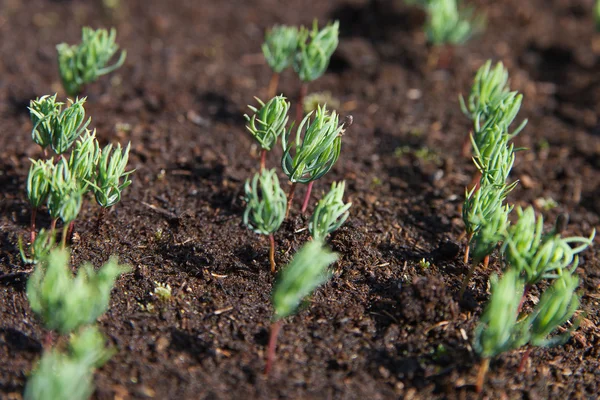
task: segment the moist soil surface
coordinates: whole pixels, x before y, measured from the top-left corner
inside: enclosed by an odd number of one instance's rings
[[[564,234],[586,236],[600,223],[600,62],[600,35],[595,33],[590,0],[477,1],[473,5],[488,16],[485,32],[453,50],[428,47],[422,29],[425,14],[398,1],[198,1],[126,0],[115,10],[105,9],[100,1],[2,1],[0,9],[0,274],[0,398],[20,399],[27,377],[42,353],[46,331],[29,308],[25,292],[28,267],[19,259],[18,237],[27,237],[30,212],[24,191],[30,158],[42,157],[40,149],[30,141],[29,99],[56,92],[65,99],[58,77],[55,44],[79,42],[81,26],[118,28],[118,42],[128,53],[124,67],[85,88],[86,108],[102,144],[132,142],[133,184],[96,230],[98,209],[92,198],[86,201],[72,238],[73,268],[87,260],[99,267],[112,253],[133,269],[117,281],[109,310],[98,322],[117,354],[95,374],[96,399],[357,398],[477,398],[474,387],[479,362],[471,346],[473,331],[489,295],[488,277],[502,268],[494,256],[488,269],[478,268],[463,300],[457,295],[466,270],[461,205],[476,168],[461,152],[470,124],[460,111],[457,95],[468,91],[476,70],[487,59],[503,61],[511,75],[511,88],[525,95],[519,119],[529,118],[528,126],[515,140],[520,150],[510,179],[521,181],[508,200],[522,207],[533,203],[549,224],[564,212],[571,218]],[[268,238],[251,233],[242,223],[244,181],[258,169],[259,151],[245,128],[244,114],[256,95],[264,99],[271,72],[259,52],[265,29],[277,23],[309,25],[314,20],[339,19],[342,39],[325,76],[309,85],[309,92],[328,91],[340,102],[340,115],[353,115],[354,123],[343,137],[343,153],[331,172],[317,182],[309,210],[334,180],[346,180],[346,198],[353,203],[349,221],[329,238],[329,245],[340,254],[332,280],[316,292],[297,315],[286,319],[279,339],[276,365],[268,379],[263,373],[272,309],[269,296],[275,279],[269,271]],[[577,272],[581,278],[581,325],[566,345],[555,348],[534,348],[522,371],[517,371],[525,348],[493,359],[483,396],[487,398],[595,398],[600,389],[599,336],[600,265],[597,246],[584,252]],[[278,266],[284,266],[308,238],[307,217],[300,215],[301,185],[291,215],[276,236]],[[300,86],[290,70],[282,75],[280,90],[294,102]],[[158,282],[172,287],[172,299],[162,302],[152,294]],[[282,150],[276,149],[267,158],[268,167],[278,167]],[[543,286],[531,290],[525,308],[534,305]],[[38,228],[50,225],[46,211],[39,211]]]

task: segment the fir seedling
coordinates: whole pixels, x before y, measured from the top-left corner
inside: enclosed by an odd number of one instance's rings
[[[33,124],[32,135],[34,142],[40,146],[45,153],[47,147],[51,146],[54,128],[54,121],[57,115],[59,115],[64,104],[56,101],[57,94],[52,95],[54,96],[45,95],[35,100],[31,100],[28,108],[30,111],[30,118]]]
[[[491,288],[491,297],[477,326],[474,334],[473,349],[482,359],[476,386],[478,393],[482,389],[489,366],[490,360],[500,354],[518,347],[522,344],[523,338],[517,335],[520,331],[517,327],[518,310],[520,305],[520,301],[524,291],[524,286],[517,271],[509,269],[500,280],[495,274],[490,278]]]
[[[63,399],[80,400],[89,399],[93,392],[93,370],[102,366],[112,356],[113,351],[105,347],[105,338],[96,327],[88,327],[70,338],[68,352],[64,353],[54,349],[45,352],[36,368],[27,382],[24,395],[25,400]]]
[[[591,234],[589,238],[579,237],[562,238],[560,234],[555,230],[547,234],[543,234],[543,218],[541,214],[536,220],[535,211],[531,206],[524,210],[517,208],[518,221],[509,228],[502,248],[502,252],[508,264],[523,276],[528,288],[543,279],[553,279],[559,277],[567,267],[573,263],[577,255],[591,245],[595,234],[595,229]],[[573,243],[577,247],[570,247]]]
[[[82,192],[87,192],[90,186],[89,182],[93,181],[96,173],[96,169],[100,154],[100,147],[95,135],[96,133],[94,129],[93,133],[86,129],[86,132],[75,144],[69,160],[69,168],[76,178]]]
[[[35,238],[31,245],[31,258],[27,257],[24,250],[23,243],[20,236],[18,241],[21,257],[23,262],[29,264],[36,264],[45,259],[54,247],[55,243],[55,237],[51,232],[46,230],[42,228]]]
[[[478,118],[486,120],[488,115],[492,110],[493,105],[499,104],[502,100],[510,91],[508,84],[508,72],[504,67],[502,63],[498,62],[492,70],[492,60],[488,60],[476,73],[472,87],[466,102],[462,95],[459,95],[459,100],[462,112],[471,120],[474,121]]]
[[[275,251],[274,233],[279,229],[285,217],[285,212],[287,204],[285,192],[281,189],[275,169],[269,170],[265,170],[255,175],[252,181],[248,180],[245,185],[246,201],[247,205],[243,217],[243,221],[246,226],[253,231],[259,234],[268,235],[270,244],[270,256],[271,272],[275,273],[276,266],[274,257]]]
[[[483,18],[474,15],[472,8],[464,7],[460,6],[460,0],[429,0],[426,8],[428,16],[425,28],[425,31],[429,42],[437,46],[448,44],[455,45],[464,43],[483,27]]]
[[[261,157],[260,166],[261,170],[265,168],[266,158],[267,152],[271,150],[276,143],[279,137],[285,135],[288,118],[288,112],[290,104],[283,95],[274,97],[265,104],[260,99],[256,98],[261,107],[260,109],[251,106],[247,106],[255,113],[252,116],[244,115],[248,123],[246,127],[260,145],[261,147]]]
[[[341,149],[341,141],[344,130],[344,124],[338,124],[338,114],[334,111],[330,113],[323,107],[319,107],[314,115],[314,120],[310,119],[313,113],[309,113],[302,121],[296,130],[295,140],[291,140],[292,130],[282,137],[283,154],[281,167],[292,183],[289,195],[286,216],[289,212],[297,183],[309,183],[307,194],[303,203],[302,212],[306,211],[313,182],[327,173],[335,163],[339,157]]]
[[[345,222],[349,215],[349,209],[353,203],[344,204],[343,199],[345,185],[345,181],[338,183],[332,183],[331,189],[319,202],[308,225],[309,231],[315,241],[324,241],[326,236],[336,230]]]
[[[33,244],[36,237],[36,217],[37,211],[47,200],[51,187],[51,181],[54,166],[51,160],[44,161],[40,160],[31,160],[32,164],[30,168],[27,180],[27,195],[31,208],[30,239]]]
[[[91,264],[87,263],[79,268],[77,277],[73,277],[69,265],[70,253],[65,249],[54,249],[49,253],[48,257],[37,264],[27,283],[27,295],[31,308],[40,318],[48,330],[53,330],[63,334],[72,332],[84,325],[92,323],[108,309],[110,293],[116,279],[122,274],[127,272],[129,268],[118,264],[116,258],[112,258],[96,272]]]
[[[331,57],[338,45],[339,41],[339,22],[329,23],[321,30],[318,29],[318,23],[315,19],[313,23],[312,31],[302,26],[298,35],[298,50],[294,60],[293,66],[301,81],[301,87],[296,110],[296,121],[301,121],[303,114],[303,109],[304,99],[308,90],[308,83],[317,79],[324,74],[330,62]]]
[[[47,202],[48,210],[52,219],[51,234],[54,234],[56,223],[59,218],[63,221],[63,228],[61,246],[64,248],[66,244],[67,233],[70,223],[76,219],[81,209],[84,193],[79,184],[76,177],[72,172],[66,159],[61,158],[54,168],[51,180],[51,187]]]
[[[117,62],[111,65],[107,65],[111,58],[117,53],[119,46],[115,43],[116,35],[116,31],[113,27],[109,32],[104,29],[94,30],[85,26],[82,30],[82,40],[80,44],[76,45],[69,45],[65,43],[57,45],[59,70],[63,86],[68,95],[74,96],[78,94],[84,85],[95,81],[101,76],[112,72],[122,66],[126,57],[126,51],[122,51]]]
[[[283,319],[295,313],[303,299],[312,293],[315,289],[329,280],[331,275],[327,268],[331,264],[337,260],[338,256],[325,247],[321,241],[313,240],[304,245],[296,254],[292,260],[282,271],[274,287],[272,298],[274,310],[273,322],[271,328],[265,373],[268,375],[274,361],[277,339]]]
[[[298,29],[294,27],[282,25],[276,25],[265,33],[265,40],[262,46],[262,52],[268,64],[271,68],[273,72],[268,89],[268,97],[271,98],[276,95],[280,74],[286,69],[292,65],[298,46]]]

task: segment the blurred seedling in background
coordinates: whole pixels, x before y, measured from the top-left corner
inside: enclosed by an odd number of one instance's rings
[[[290,104],[283,95],[274,97],[265,104],[260,99],[256,98],[261,108],[259,109],[252,106],[248,106],[254,113],[251,117],[245,114],[244,116],[248,123],[246,127],[260,145],[261,151],[260,166],[261,170],[265,168],[267,152],[271,150],[276,143],[279,137],[285,135],[287,123],[289,118],[288,113]]]
[[[159,300],[163,302],[167,302],[171,299],[172,295],[172,290],[169,284],[165,284],[158,282],[154,282],[155,284],[153,295],[155,297]]]
[[[340,101],[332,95],[332,93],[328,91],[322,92],[317,92],[309,94],[304,98],[304,102],[303,107],[305,113],[309,113],[317,110],[319,106],[327,106],[333,109],[339,109],[341,105]]]
[[[315,209],[308,226],[310,233],[314,240],[319,241],[324,241],[327,235],[335,231],[345,222],[349,215],[349,211],[352,203],[344,204],[343,199],[345,185],[345,181],[337,183],[333,182],[331,189],[318,203]]]
[[[280,76],[283,71],[292,65],[298,46],[298,37],[299,33],[297,28],[292,26],[276,25],[265,33],[265,40],[262,46],[262,52],[268,64],[273,71],[269,85],[267,95],[270,99],[276,95]]]
[[[296,106],[296,123],[302,119],[303,114],[304,99],[308,90],[308,83],[317,79],[324,74],[330,62],[331,57],[338,46],[339,40],[339,22],[328,23],[323,29],[319,30],[317,19],[313,23],[312,31],[301,26],[298,36],[298,47],[293,64],[293,68],[298,75],[301,82],[301,87],[300,92]]]
[[[341,141],[345,128],[344,124],[338,124],[338,114],[334,111],[330,113],[324,107],[318,107],[316,113],[309,113],[297,127],[295,140],[291,140],[292,130],[282,136],[283,155],[282,160],[282,169],[292,183],[288,197],[288,202],[286,212],[286,218],[289,212],[297,183],[308,183],[307,191],[302,208],[303,213],[307,208],[313,183],[327,173],[338,159],[341,151]]]
[[[269,258],[272,273],[275,273],[275,247],[274,234],[280,227],[285,217],[287,202],[285,192],[281,189],[275,169],[269,170],[263,169],[260,173],[256,173],[251,181],[247,180],[245,187],[245,191],[246,209],[243,216],[243,222],[248,228],[258,234],[269,236],[270,248]]]
[[[283,319],[295,313],[305,297],[313,293],[315,289],[329,280],[331,275],[327,268],[338,259],[338,255],[327,249],[321,241],[313,240],[305,244],[295,255],[290,263],[282,269],[273,290],[272,300],[274,311],[270,333],[265,372],[268,376],[275,359],[277,340]]]
[[[64,43],[57,45],[59,70],[63,86],[67,94],[73,96],[80,93],[84,85],[91,83],[97,80],[100,76],[111,73],[122,66],[126,57],[126,50],[122,51],[117,61],[111,65],[107,65],[113,56],[117,53],[119,46],[115,43],[116,35],[116,31],[113,27],[110,32],[105,29],[101,29],[95,30],[88,27],[83,27],[81,44],[75,45],[71,45]]]

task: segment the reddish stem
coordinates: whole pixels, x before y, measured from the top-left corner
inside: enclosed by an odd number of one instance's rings
[[[275,255],[275,243],[273,234],[269,234],[270,248],[270,252],[269,256],[271,268],[271,271],[274,275],[276,267],[274,255]]]
[[[477,393],[481,393],[489,367],[490,362],[490,358],[485,358],[481,362],[477,377],[476,386],[476,391]]]
[[[472,131],[469,131],[464,140],[462,146],[462,153],[463,157],[468,158],[469,158],[471,151],[471,139]]]
[[[260,167],[260,169],[262,172],[265,168],[266,164],[266,160],[267,150],[265,149],[261,149]]]
[[[304,214],[308,206],[312,189],[314,182],[315,181],[310,181],[312,182],[309,182],[306,193],[304,199],[301,211],[302,213],[303,214]]]
[[[286,219],[289,215],[289,213],[294,196],[295,191],[297,183],[295,182],[293,182],[290,189],[288,196],[287,206],[286,211],[285,217]]]
[[[267,354],[267,358],[266,365],[264,373],[268,376],[275,360],[276,352],[276,348],[278,336],[281,329],[281,320],[276,320],[271,326],[269,341]]]
[[[523,354],[522,358],[517,371],[518,372],[520,373],[524,371],[526,362],[529,358],[531,352],[531,348],[529,346]]]
[[[36,220],[37,208],[32,207],[31,214],[30,233],[30,239],[32,247],[33,249],[33,244],[35,240],[36,236]]]
[[[274,97],[276,96],[276,94],[279,82],[279,77],[280,77],[279,73],[273,73],[270,80],[268,88],[268,98],[269,100]]]
[[[101,226],[105,218],[106,213],[107,209],[104,207],[100,207],[100,212],[97,220],[96,229],[96,233],[99,233],[100,231]]]
[[[304,115],[304,99],[307,93],[308,89],[308,84],[303,82],[301,85],[298,98],[298,101],[296,105],[296,124],[300,123]]]
[[[528,293],[530,289],[530,285],[526,285],[517,310],[517,314],[520,314]]]

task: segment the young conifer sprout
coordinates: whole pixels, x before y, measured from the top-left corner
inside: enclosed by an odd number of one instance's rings
[[[54,247],[55,243],[55,239],[53,234],[46,230],[42,228],[35,238],[31,245],[31,258],[27,257],[24,250],[23,245],[22,239],[19,237],[18,241],[19,249],[21,256],[22,262],[29,264],[36,264],[45,259]]]
[[[48,210],[52,219],[51,234],[54,234],[56,223],[59,218],[64,222],[63,233],[61,245],[64,248],[66,244],[67,231],[70,223],[76,219],[81,207],[83,199],[83,192],[75,176],[70,169],[66,159],[61,158],[55,166],[51,180],[51,187],[47,202]]]
[[[262,52],[268,64],[271,68],[273,72],[268,89],[268,97],[271,98],[276,95],[280,74],[286,69],[292,65],[298,46],[298,29],[292,26],[276,25],[265,33],[265,40],[262,46]]]
[[[119,46],[115,43],[116,35],[116,31],[113,27],[109,32],[104,29],[94,30],[88,27],[82,27],[82,40],[80,44],[76,45],[69,45],[65,43],[57,45],[59,70],[63,86],[68,95],[74,96],[80,93],[83,85],[96,81],[101,76],[112,72],[121,67],[125,61],[126,55],[126,50],[122,51],[117,61],[111,65],[107,65],[111,58],[117,53]]]
[[[425,31],[429,42],[437,46],[441,45],[450,44],[455,45],[464,43],[476,33],[483,28],[484,20],[480,17],[474,16],[473,9],[468,7],[462,7],[460,0],[429,0],[426,8],[428,17],[425,27]]]
[[[260,173],[256,173],[252,181],[248,180],[245,185],[246,201],[247,205],[243,217],[243,221],[246,226],[253,231],[259,234],[268,235],[270,243],[270,258],[271,272],[275,273],[276,266],[274,257],[275,251],[274,233],[279,229],[285,217],[285,212],[287,203],[285,192],[281,189],[275,169],[268,170],[264,169]]]
[[[466,102],[463,96],[459,94],[459,101],[462,111],[470,120],[474,121],[478,118],[482,118],[485,122],[488,118],[490,111],[490,105],[499,103],[510,91],[508,84],[508,72],[504,67],[502,62],[498,62],[494,68],[491,68],[492,63],[489,59],[476,73],[472,87]]]
[[[277,339],[281,326],[282,320],[296,312],[302,300],[320,286],[329,280],[331,275],[327,268],[338,259],[338,255],[327,249],[321,241],[313,240],[305,244],[296,254],[288,265],[282,270],[273,290],[272,300],[274,309],[273,321],[271,328],[265,373],[268,375],[274,362]]]
[[[341,141],[344,130],[344,124],[338,124],[338,114],[334,111],[330,113],[324,107],[319,107],[316,112],[312,121],[310,119],[313,113],[309,113],[302,121],[296,130],[295,140],[290,140],[292,134],[291,130],[286,134],[282,136],[283,155],[282,160],[282,169],[292,183],[289,195],[286,216],[288,215],[295,189],[297,183],[308,183],[309,185],[302,209],[304,213],[308,204],[312,182],[320,178],[330,170],[339,157],[341,150]]]
[[[54,96],[45,95],[35,100],[31,100],[28,108],[30,111],[30,118],[33,124],[32,135],[34,142],[40,146],[46,154],[46,148],[51,145],[53,134],[55,116],[60,114],[62,107],[65,104],[56,101],[57,94],[52,95]]]
[[[91,132],[87,129],[85,134],[79,138],[74,147],[69,160],[69,169],[75,176],[81,189],[85,194],[90,188],[89,182],[93,181],[96,173],[96,168],[100,154],[100,149],[99,144],[96,138],[96,131]]]
[[[37,211],[46,201],[50,192],[51,186],[51,178],[53,174],[54,165],[51,160],[44,161],[40,160],[31,160],[32,164],[30,168],[27,180],[27,195],[31,208],[30,239],[32,244],[34,243],[36,235],[36,217]]]
[[[106,347],[105,343],[106,339],[95,326],[90,326],[70,337],[68,353],[53,349],[44,353],[37,367],[33,372],[26,385],[24,396],[26,400],[62,399],[83,400],[90,398],[93,392],[93,373],[95,368],[99,368],[107,362],[113,354],[112,350]]]
[[[261,157],[260,166],[261,170],[265,168],[267,152],[271,150],[276,143],[279,137],[285,135],[288,118],[288,112],[291,104],[282,96],[275,96],[265,104],[260,99],[256,99],[262,108],[258,109],[252,106],[247,106],[255,113],[251,117],[244,115],[248,123],[246,127],[260,145],[261,147]]]
[[[76,277],[74,277],[69,267],[70,255],[68,249],[53,249],[47,257],[37,264],[27,283],[27,296],[32,310],[38,315],[45,325],[46,329],[56,331],[62,334],[67,334],[76,330],[81,326],[91,324],[108,309],[111,290],[117,278],[122,274],[128,272],[130,268],[118,264],[116,258],[112,258],[97,271],[88,262],[81,266]]]
[[[294,59],[293,66],[301,81],[301,87],[296,109],[296,122],[302,120],[304,99],[308,90],[308,83],[317,79],[324,74],[330,62],[331,57],[338,45],[339,41],[339,22],[328,23],[328,25],[319,31],[317,19],[313,23],[312,31],[302,26],[298,35],[298,50]]]
[[[343,197],[345,186],[345,181],[332,183],[331,189],[319,202],[308,225],[309,231],[314,240],[319,241],[324,241],[325,237],[339,228],[345,222],[349,215],[349,209],[353,203],[344,204]]]

